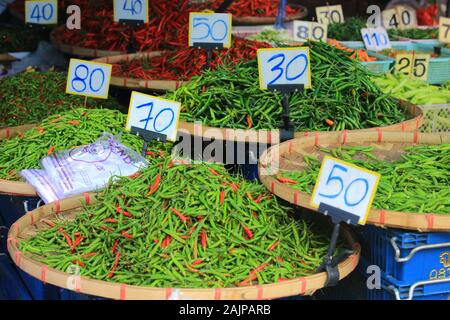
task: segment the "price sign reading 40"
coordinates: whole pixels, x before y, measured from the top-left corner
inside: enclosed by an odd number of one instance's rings
[[[298,48],[281,48],[259,49],[258,52],[258,62],[260,82],[260,88],[264,90],[270,86],[285,85],[304,85],[304,88],[311,88],[310,59],[309,47],[300,47]]]
[[[344,16],[343,12],[342,5],[333,5],[335,6],[330,6],[316,7],[316,14],[317,20],[320,24],[324,24],[326,25],[336,23],[344,23]]]
[[[108,97],[111,75],[112,69],[112,65],[75,59],[71,59],[70,62],[67,80],[66,93],[77,95],[87,96],[97,98],[107,99]]]
[[[361,32],[365,46],[367,50],[379,51],[391,48],[391,45],[389,37],[385,29],[380,27],[378,28],[365,28],[361,30]]]
[[[206,43],[215,44],[222,44],[224,48],[230,48],[231,44],[232,26],[232,14],[200,13],[190,13],[189,28],[189,46],[194,46],[194,44],[202,44]]]
[[[416,13],[414,9],[408,6],[396,6],[395,8],[389,9],[382,12],[383,21],[383,25],[384,25],[386,29],[392,28],[396,28],[404,30],[405,29],[411,29],[417,27],[417,17]]]
[[[381,175],[331,157],[325,157],[313,193],[311,200],[311,205],[316,208],[319,208],[320,204],[325,204],[345,211],[355,216],[359,217],[359,224],[365,224],[377,190]]]
[[[128,116],[127,120],[126,129],[129,130],[133,127],[160,134],[167,136],[167,141],[176,142],[181,105],[181,104],[177,102],[148,95],[133,91],[131,97]]]
[[[327,42],[327,37],[328,27],[327,25],[323,25],[319,23],[306,21],[293,21],[293,30],[294,40],[299,41],[303,41],[310,40]]]
[[[25,1],[25,22],[32,24],[53,25],[58,23],[58,5],[57,0],[49,1]]]
[[[122,20],[133,20],[142,21],[147,24],[149,20],[148,11],[149,9],[148,0],[114,0],[113,5],[114,3],[114,21],[119,22]]]

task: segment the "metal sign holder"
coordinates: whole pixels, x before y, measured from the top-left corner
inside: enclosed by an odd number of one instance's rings
[[[135,29],[145,23],[144,20],[125,19],[121,19],[120,18],[119,23],[129,26],[131,28],[130,41],[127,51],[129,53],[136,53],[138,49],[138,46],[135,37]]]
[[[167,141],[167,137],[166,135],[150,131],[132,126],[131,129],[131,134],[136,135],[144,140],[144,145],[141,153],[143,157],[145,157],[147,152],[149,142],[156,140],[156,141],[161,142],[165,142]]]

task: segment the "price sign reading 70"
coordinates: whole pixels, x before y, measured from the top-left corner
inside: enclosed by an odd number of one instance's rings
[[[167,136],[167,140],[175,142],[177,137],[178,125],[181,107],[180,103],[136,92],[132,92],[129,109],[126,127],[128,131],[133,127],[165,135]]]
[[[365,224],[379,183],[380,178],[379,174],[356,166],[331,157],[325,157],[322,166],[311,200],[311,205],[318,209],[321,203],[326,204],[345,211],[359,217],[359,224]]]
[[[305,47],[300,47],[298,48],[281,48],[259,49],[258,52],[258,59],[260,83],[260,88],[264,90],[269,88],[269,86],[282,85],[304,85],[304,88],[311,88],[310,63],[309,48]]]

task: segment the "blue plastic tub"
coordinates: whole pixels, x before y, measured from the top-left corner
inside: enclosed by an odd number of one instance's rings
[[[368,70],[375,74],[383,74],[389,72],[391,68],[395,63],[395,59],[382,55],[372,51],[368,51],[369,55],[373,57],[377,58],[377,61],[369,62],[361,62],[361,64],[365,66]],[[354,49],[364,49],[365,47],[364,43],[359,41],[343,41],[342,44],[346,47]]]
[[[450,233],[416,233],[408,232],[392,229],[383,229],[370,226],[363,228],[363,256],[369,264],[379,266],[383,273],[390,277],[406,282],[429,280],[434,280],[444,278],[450,278]]]

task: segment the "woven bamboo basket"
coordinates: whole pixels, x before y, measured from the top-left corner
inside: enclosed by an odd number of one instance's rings
[[[10,229],[7,243],[9,252],[18,267],[27,273],[44,282],[67,289],[67,284],[75,282],[74,291],[95,296],[119,300],[168,300],[176,297],[183,300],[191,299],[214,300],[254,300],[271,299],[299,295],[309,295],[324,287],[327,279],[326,273],[320,273],[310,276],[266,285],[243,287],[208,289],[189,289],[141,287],[109,282],[100,281],[73,275],[56,270],[38,262],[31,256],[22,254],[18,248],[21,241],[46,228],[45,224],[40,221],[44,219],[51,220],[72,219],[79,212],[82,205],[96,203],[95,194],[85,194],[38,208],[19,219]],[[359,262],[360,254],[360,246],[349,231],[345,230],[344,235],[350,248],[354,248],[352,254],[338,265],[341,280],[353,272]]]
[[[144,89],[158,91],[164,91],[175,90],[184,84],[183,81],[163,80],[147,80],[134,78],[130,78],[115,76],[111,76],[111,84],[115,86],[134,89]],[[149,52],[142,52],[134,54],[129,54],[113,56],[109,56],[98,58],[92,61],[98,62],[112,64],[123,62],[129,62],[135,59],[139,59],[156,57],[160,56],[165,53],[161,51],[153,51]]]
[[[103,57],[108,56],[114,56],[124,54],[127,52],[100,50],[94,49],[76,46],[65,44],[56,39],[55,34],[59,33],[67,26],[62,25],[57,27],[51,32],[50,37],[50,41],[55,48],[62,52],[71,56],[91,58]]]
[[[233,16],[233,25],[239,26],[240,25],[272,25],[276,23],[276,17],[241,17]],[[297,7],[298,7],[302,10],[299,13],[291,15],[286,16],[284,20],[284,22],[289,22],[295,20],[301,20],[308,16],[308,12],[307,8],[299,5],[291,5]]]
[[[286,184],[281,183],[272,175],[264,175],[264,171],[271,166],[273,159],[279,159],[279,170],[301,170],[306,167],[302,156],[314,154],[322,158],[323,154],[319,152],[318,147],[335,147],[343,145],[353,145],[374,146],[377,154],[387,160],[398,159],[405,147],[415,144],[424,144],[435,145],[445,143],[450,143],[450,135],[424,134],[417,132],[385,132],[380,130],[369,132],[351,132],[322,137],[319,141],[311,137],[292,140],[273,147],[265,152],[260,159],[259,166],[260,178],[263,184],[274,194],[291,203],[308,209],[315,210],[310,204],[310,195],[297,190]],[[422,214],[371,209],[367,223],[380,227],[386,227],[413,230],[421,232],[450,232],[450,215]]]
[[[193,123],[183,121],[179,121],[179,131],[198,137],[200,136],[207,139],[217,139],[217,137],[224,137],[226,141],[231,141],[247,143],[257,143],[273,145],[280,143],[280,134],[279,130],[245,130],[217,128],[197,125]],[[384,127],[358,130],[353,131],[351,132],[382,131],[396,131],[409,132],[418,130],[422,126],[423,120],[423,111],[417,106],[405,101],[399,101],[399,104],[404,111],[414,118],[394,125]],[[333,136],[337,137],[341,135],[341,132],[296,132],[294,137],[297,138],[312,136],[319,141],[324,136]]]
[[[16,61],[17,59],[9,54],[7,53],[3,53],[5,54],[0,54],[0,62],[9,62]]]

